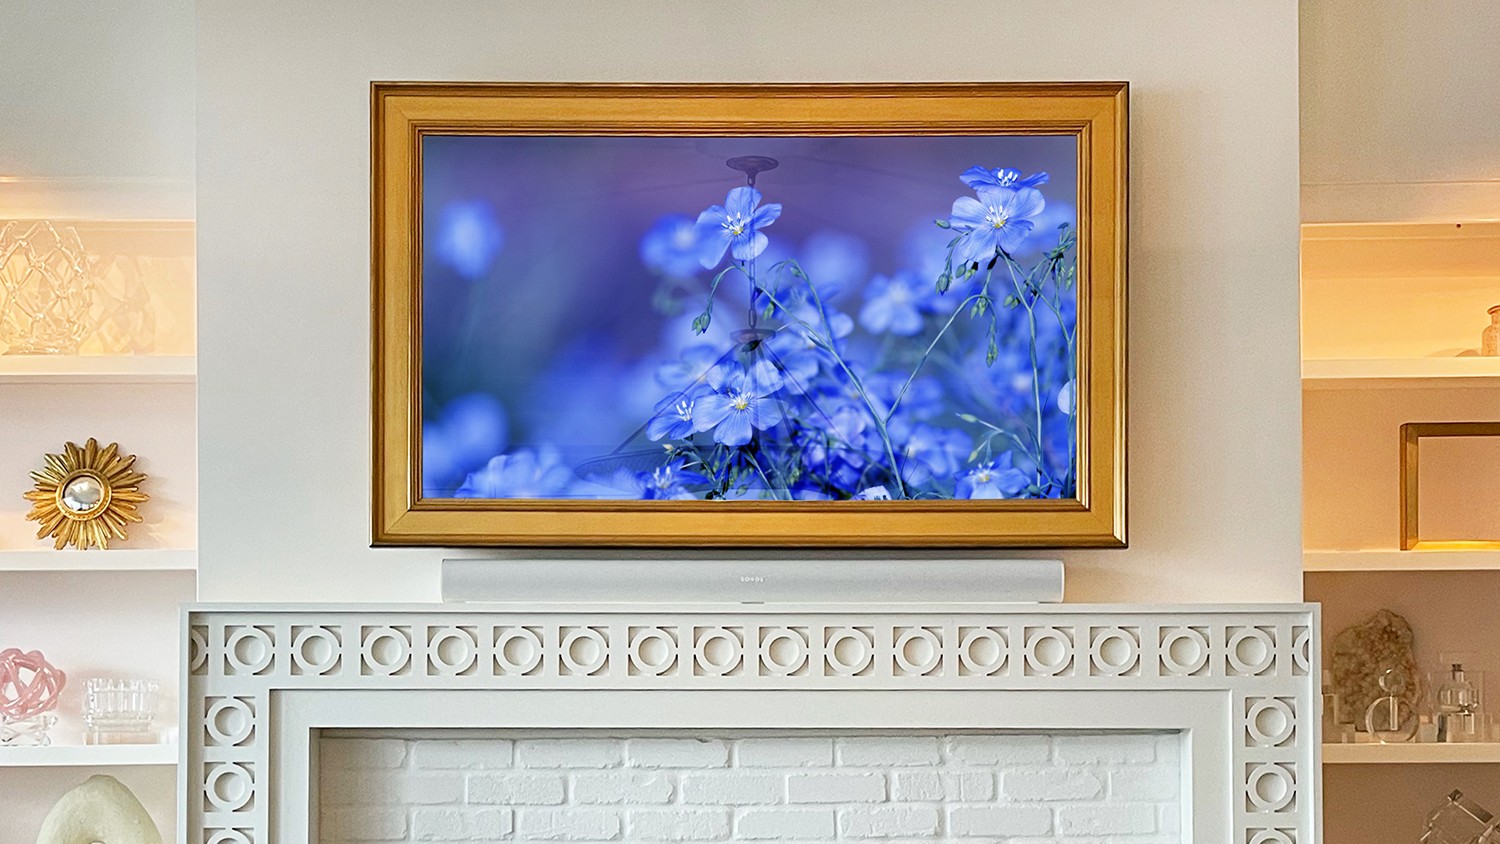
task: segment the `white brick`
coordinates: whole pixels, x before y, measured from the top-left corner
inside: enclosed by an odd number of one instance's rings
[[[411,753],[413,767],[421,769],[489,769],[510,767],[513,755],[513,741],[502,739],[448,741],[444,740],[426,740],[414,742]]]
[[[320,793],[320,798],[331,805],[338,806],[350,805],[365,806],[427,805],[457,803],[462,800],[464,784],[462,775],[456,773],[442,774],[419,774],[403,770],[392,771],[383,770],[325,778]]]
[[[673,778],[665,774],[613,771],[606,773],[579,774],[573,779],[572,802],[579,804],[659,804],[671,802],[675,791]]]
[[[710,774],[685,774],[682,781],[682,798],[684,803],[702,805],[721,805],[726,806],[775,803],[780,801],[783,793],[783,781],[781,775],[769,774],[714,773]]]
[[[407,821],[404,809],[400,807],[386,808],[360,807],[325,807],[320,814],[319,837],[331,841],[402,841],[406,839]]]
[[[1149,800],[1154,801],[1169,800],[1180,795],[1182,788],[1182,783],[1179,773],[1175,768],[1160,765],[1152,767],[1130,767],[1118,769],[1110,773],[1110,796],[1116,800]]]
[[[1176,834],[1181,831],[1182,806],[1176,803],[1158,807],[1158,826],[1160,832]]]
[[[850,773],[823,774],[817,773],[798,773],[791,776],[788,781],[789,800],[794,803],[849,803],[882,802],[886,796],[886,782],[883,774],[865,773],[860,774]]]
[[[637,767],[686,768],[701,768],[724,767],[728,765],[729,750],[726,741],[707,739],[631,739],[628,744],[629,765]]]
[[[764,808],[742,810],[735,827],[736,839],[753,840],[785,840],[834,839],[836,828],[836,816],[834,809],[797,809]]]
[[[412,835],[414,841],[450,842],[484,840],[494,840],[509,835],[512,829],[512,815],[509,809],[483,809],[428,808],[415,810],[412,815]]]
[[[1051,745],[1049,739],[1043,736],[1005,735],[1001,736],[956,736],[948,739],[947,748],[950,758],[957,762],[973,766],[1009,766],[1042,763],[1051,757]]]
[[[1156,736],[1151,734],[1124,734],[1102,735],[1088,734],[1055,737],[1053,741],[1055,759],[1066,764],[1137,764],[1154,762],[1156,756]]]
[[[1100,797],[1104,792],[1104,783],[1099,776],[1090,770],[1077,768],[1047,768],[1005,772],[1003,776],[1002,793],[1008,798],[1019,801],[1088,800]]]
[[[996,798],[995,776],[988,772],[941,773],[934,770],[918,771],[900,771],[893,775],[892,799],[899,802],[934,802],[987,801]]]
[[[831,766],[833,762],[833,740],[829,738],[760,738],[756,739],[743,739],[735,742],[735,761],[739,767],[771,767],[782,768]]]
[[[838,739],[838,763],[847,766],[873,766],[886,767],[935,765],[941,762],[939,739],[934,736],[911,736],[897,737],[871,736]]]
[[[346,770],[393,769],[402,767],[407,756],[408,749],[405,741],[396,739],[327,738],[319,742],[319,763],[322,768]]]
[[[513,805],[561,805],[565,799],[565,780],[561,774],[516,774],[470,774],[467,783],[467,802],[478,804]]]
[[[631,811],[628,818],[629,841],[718,841],[728,839],[730,835],[730,814],[728,810],[644,809]]]
[[[843,836],[851,838],[884,838],[937,835],[941,817],[936,808],[929,806],[883,806],[879,807],[863,807],[843,809],[839,812],[840,830]]]
[[[1183,733],[1168,733],[1156,735],[1156,755],[1158,759],[1176,759],[1182,757]]]
[[[615,739],[527,739],[516,742],[516,761],[520,766],[538,768],[600,768],[619,766],[623,759],[623,742]]]
[[[1044,835],[1052,831],[1052,814],[1049,808],[1026,806],[1000,806],[966,807],[950,807],[948,814],[948,834],[958,836],[1003,836]]]
[[[1059,810],[1058,823],[1059,832],[1066,835],[1110,835],[1151,833],[1156,831],[1156,810],[1154,806],[1136,804],[1132,805],[1106,806],[1102,805],[1065,807]]]
[[[620,816],[616,811],[592,809],[585,810],[568,807],[559,809],[537,809],[523,808],[516,812],[516,831],[518,839],[609,841],[619,839],[623,825]]]

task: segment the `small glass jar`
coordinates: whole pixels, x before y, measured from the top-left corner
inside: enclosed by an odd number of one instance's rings
[[[1500,356],[1500,305],[1494,305],[1487,310],[1491,320],[1491,324],[1485,328],[1482,335],[1481,350],[1481,356]]]
[[[86,744],[129,744],[156,743],[157,737],[152,728],[158,696],[158,684],[150,680],[129,679],[90,678],[85,681],[84,720],[87,728],[85,738]]]
[[[7,716],[0,716],[0,746],[48,746],[52,743],[49,732],[56,723],[56,715],[49,711],[17,719],[13,719]]]

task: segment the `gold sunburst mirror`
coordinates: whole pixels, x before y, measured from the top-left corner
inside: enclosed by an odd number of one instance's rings
[[[36,488],[23,494],[33,505],[26,518],[40,523],[37,538],[55,537],[54,547],[59,550],[69,544],[85,550],[91,547],[106,549],[111,538],[127,539],[126,525],[143,521],[136,508],[150,497],[139,489],[146,476],[134,470],[136,455],[121,455],[117,442],[101,448],[96,439],[90,438],[82,448],[71,442],[66,443],[63,454],[45,454],[45,468],[31,473]]]

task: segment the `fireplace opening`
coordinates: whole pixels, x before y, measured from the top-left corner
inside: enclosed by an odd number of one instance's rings
[[[1184,801],[1183,733],[1170,732],[921,732],[745,730],[684,733],[679,730],[323,730],[315,742],[318,844],[363,844],[367,842],[542,842],[899,841],[1160,844],[1182,840]]]

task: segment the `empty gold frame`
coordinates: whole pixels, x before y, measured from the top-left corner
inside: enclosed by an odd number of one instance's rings
[[[68,441],[62,454],[45,454],[45,468],[30,473],[37,487],[23,494],[33,505],[26,518],[41,523],[36,537],[55,537],[54,547],[59,550],[69,544],[85,550],[91,547],[107,549],[111,538],[122,540],[127,538],[126,525],[143,521],[136,508],[149,497],[139,489],[146,476],[134,470],[135,455],[121,455],[117,442],[102,448],[93,437],[82,447]]]
[[[1403,424],[1400,429],[1401,448],[1400,463],[1400,496],[1401,550],[1461,551],[1466,550],[1500,550],[1500,539],[1422,539],[1419,530],[1419,486],[1420,440],[1424,438],[1500,437],[1500,422],[1431,422]]]
[[[466,546],[655,546],[1118,547],[1126,545],[1126,258],[1127,84],[1092,82],[1021,84],[526,84],[376,83],[372,85],[372,544]],[[423,493],[423,139],[458,136],[800,137],[805,136],[1054,136],[1071,138],[1076,149],[1077,278],[1075,455],[1076,496],[1033,499],[862,501],[609,500],[429,497]]]

